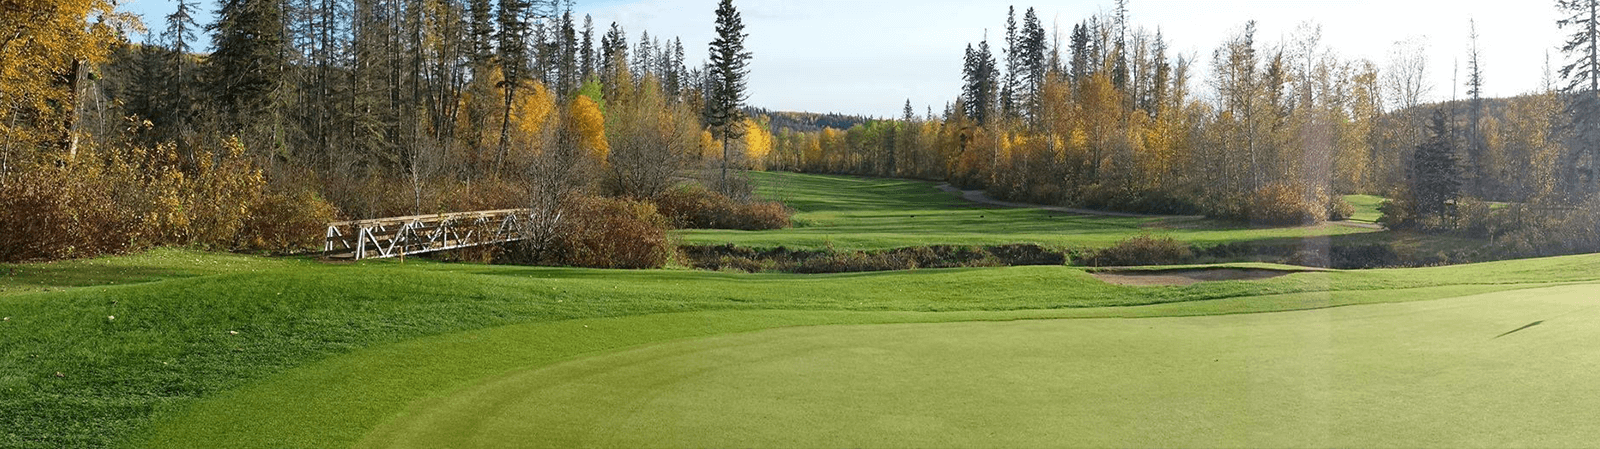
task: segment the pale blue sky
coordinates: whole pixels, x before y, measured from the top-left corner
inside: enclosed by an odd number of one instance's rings
[[[1031,3],[984,0],[734,0],[743,14],[750,37],[746,43],[753,52],[750,104],[772,109],[896,116],[909,98],[920,113],[929,105],[939,110],[958,93],[964,45],[982,40],[987,29],[993,43],[1003,30],[1007,5],[1036,8],[1047,27],[1058,22],[1063,30],[1091,15],[1110,9],[1113,0],[1042,1]],[[1209,66],[1210,52],[1251,18],[1259,22],[1258,41],[1268,44],[1283,42],[1301,24],[1311,20],[1323,26],[1324,44],[1346,59],[1367,58],[1383,66],[1395,41],[1424,37],[1428,43],[1437,100],[1451,97],[1452,64],[1465,64],[1469,17],[1478,20],[1489,95],[1512,96],[1540,88],[1547,50],[1558,67],[1564,58],[1555,49],[1563,39],[1552,0],[1301,0],[1130,0],[1130,17],[1135,25],[1162,29],[1176,52],[1200,56],[1202,70]],[[578,12],[592,14],[599,30],[619,21],[634,40],[646,29],[653,36],[682,36],[693,60],[703,59],[711,37],[716,0],[578,0]],[[145,14],[152,29],[174,8],[173,0],[124,0],[124,9]],[[1195,79],[1195,89],[1206,90],[1203,79]],[[208,10],[216,6],[213,0],[202,5]]]

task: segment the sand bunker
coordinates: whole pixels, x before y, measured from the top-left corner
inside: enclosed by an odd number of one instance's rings
[[[1214,281],[1244,281],[1268,279],[1285,276],[1296,273],[1296,271],[1257,269],[1242,269],[1221,268],[1217,269],[1200,269],[1156,271],[1123,270],[1091,273],[1097,278],[1105,282],[1118,285],[1139,286],[1185,286]]]

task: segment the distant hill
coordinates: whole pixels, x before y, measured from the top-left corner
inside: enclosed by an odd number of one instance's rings
[[[788,129],[800,132],[816,132],[826,128],[832,128],[840,130],[847,130],[857,125],[876,120],[870,117],[842,114],[778,111],[750,107],[746,109],[746,113],[752,116],[765,116],[770,119],[771,129],[775,130]]]

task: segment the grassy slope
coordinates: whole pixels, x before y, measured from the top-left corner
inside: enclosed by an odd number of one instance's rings
[[[109,445],[146,427],[154,415],[183,416],[197,398],[213,396],[289,370],[356,350],[436,335],[517,324],[673,312],[759,310],[866,311],[1003,311],[1141,305],[1236,297],[1162,311],[1166,314],[1201,314],[1314,308],[1347,303],[1403,301],[1526,288],[1532,284],[1600,280],[1600,257],[1589,256],[1421,270],[1305,273],[1258,283],[1229,282],[1177,288],[1135,288],[1106,285],[1071,267],[1031,267],[991,270],[950,270],[819,276],[664,271],[612,272],[592,270],[473,266],[429,263],[334,265],[167,251],[151,256],[106,259],[85,265],[132,263],[140,257],[164,257],[199,266],[224,267],[233,273],[196,277],[174,270],[175,279],[145,284],[89,287],[0,297],[0,353],[0,410],[0,447],[93,447]],[[695,333],[845,321],[831,315],[822,320],[728,319],[730,328],[688,326]],[[657,335],[628,333],[617,344],[592,348],[559,346],[553,350],[600,350],[639,344]],[[394,405],[376,401],[371,414],[351,413],[351,419],[384,415]],[[1071,313],[1120,314],[1130,309],[1086,309]],[[972,319],[961,315],[937,315],[920,321]],[[1367,291],[1456,285],[1410,292]],[[1269,295],[1326,291],[1341,292],[1240,299]],[[490,373],[465,370],[469,381]],[[895,321],[872,316],[855,322]],[[0,286],[18,287],[9,277]],[[24,272],[49,266],[27,265]]]
[[[1600,337],[1594,285],[1503,293],[1451,300],[1277,314],[1150,320],[1060,320],[1027,322],[797,328],[666,343],[509,374],[437,399],[422,401],[369,436],[358,448],[483,447],[781,447],[802,444],[819,447],[1058,447],[1064,442],[1083,447],[1375,447],[1399,443],[1435,447],[1587,446],[1600,437],[1599,414],[1582,399],[1600,394],[1589,367],[1600,362],[1600,352],[1572,350]],[[1496,337],[1534,322],[1541,323],[1511,335]]]
[[[710,245],[730,243],[752,247],[820,248],[831,245],[840,249],[879,249],[940,244],[971,245],[1030,243],[1059,247],[1100,247],[1143,233],[1170,236],[1186,242],[1207,245],[1267,239],[1359,234],[1372,230],[1333,225],[1309,227],[1259,228],[1217,221],[1084,216],[1029,209],[1012,209],[981,207],[936,189],[933,183],[905,180],[843,177],[770,172],[751,173],[763,197],[784,202],[798,211],[794,229],[758,232],[722,231],[685,231],[678,234],[685,243]]]
[[[1347,195],[1344,198],[1347,203],[1354,207],[1355,213],[1350,217],[1350,221],[1368,223],[1375,223],[1382,215],[1378,208],[1385,198],[1372,195]]]

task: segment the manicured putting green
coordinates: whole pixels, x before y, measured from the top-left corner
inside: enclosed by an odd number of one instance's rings
[[[1600,440],[1600,383],[1593,381],[1600,366],[1600,285],[1576,285],[1439,300],[1268,314],[1146,319],[1103,319],[789,328],[659,344],[505,375],[446,396],[423,401],[372,432],[359,447],[968,447],[1151,446],[1174,447],[1583,446]]]

